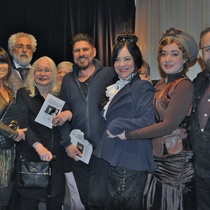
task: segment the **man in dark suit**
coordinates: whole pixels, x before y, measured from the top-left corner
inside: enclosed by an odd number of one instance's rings
[[[12,71],[9,79],[8,82],[9,87],[11,88],[14,94],[15,96],[17,91],[17,90],[23,86],[23,83],[28,70],[31,66],[30,62],[31,62],[33,55],[33,54],[36,50],[37,42],[34,36],[30,34],[20,32],[11,35],[8,41],[8,51],[11,57],[12,69]],[[14,187],[12,194],[10,202],[9,207],[8,209],[12,210],[17,208],[16,206],[18,198],[18,195],[15,188]]]

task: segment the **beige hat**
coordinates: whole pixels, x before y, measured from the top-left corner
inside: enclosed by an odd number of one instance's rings
[[[172,28],[170,28],[164,32],[162,37],[159,42],[159,45],[166,39],[169,37],[170,37],[175,40],[179,42],[185,49],[189,54],[190,56],[190,61],[192,61],[197,58],[198,52],[198,46],[196,40],[191,35],[186,32],[182,31],[183,30]]]

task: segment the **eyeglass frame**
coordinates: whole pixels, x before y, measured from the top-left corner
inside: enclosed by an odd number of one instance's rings
[[[52,72],[52,70],[47,68],[42,69],[40,68],[36,68],[35,71],[36,73],[41,74],[43,72],[46,74],[48,74]]]
[[[202,48],[201,48],[204,55],[210,55],[210,49],[210,45]],[[205,50],[208,49],[209,51],[207,51],[207,54]]]

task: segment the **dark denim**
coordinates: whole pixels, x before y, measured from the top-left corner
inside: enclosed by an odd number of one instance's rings
[[[210,177],[206,178],[201,177],[196,175],[195,178],[196,192],[197,206],[197,210],[209,210],[210,208]]]
[[[101,210],[105,209],[105,205],[107,197],[108,189],[108,183],[109,167],[110,167],[109,163],[103,160],[98,158],[93,155],[91,161],[91,163],[90,168],[91,166],[90,174],[89,191],[88,206],[89,208],[87,209],[96,210]]]

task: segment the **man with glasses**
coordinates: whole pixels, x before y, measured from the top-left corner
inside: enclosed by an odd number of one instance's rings
[[[193,103],[190,126],[190,132],[192,144],[195,156],[195,179],[196,187],[197,209],[202,210],[210,209],[210,147],[210,87],[210,26],[201,33],[200,38],[200,47],[199,54],[205,65],[205,70],[198,74],[194,81],[194,94]]]
[[[12,90],[15,96],[17,91],[17,90],[23,86],[23,83],[26,75],[28,71],[31,66],[30,63],[32,59],[33,54],[36,50],[37,42],[33,35],[21,32],[19,32],[11,35],[8,41],[8,50],[11,57],[12,69],[10,77],[8,81],[8,85]],[[9,209],[16,209],[16,206],[19,194],[17,193],[15,188],[14,187],[12,194],[10,202],[10,206]]]
[[[12,35],[10,37],[8,41],[8,50],[11,57],[13,69],[12,68],[12,73],[9,79],[8,83],[10,87],[13,91],[16,96],[17,89],[18,90],[23,84],[23,82],[30,67],[31,67],[30,63],[32,59],[33,55],[33,54],[36,50],[37,42],[34,36],[30,34],[20,32]]]

